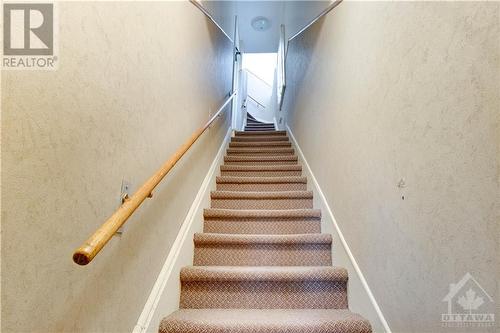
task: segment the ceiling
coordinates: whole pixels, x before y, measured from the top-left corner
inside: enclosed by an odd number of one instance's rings
[[[240,40],[240,51],[247,53],[265,53],[276,52],[278,47],[281,23],[285,25],[285,33],[288,38],[292,36],[306,25],[333,2],[331,1],[218,1],[204,0],[200,2],[229,36],[234,37],[234,17],[237,15]],[[270,20],[270,25],[269,29],[262,31],[255,30],[251,25],[252,20],[260,15]]]

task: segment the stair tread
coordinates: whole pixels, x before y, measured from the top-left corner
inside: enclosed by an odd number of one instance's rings
[[[217,333],[221,332],[242,333],[303,333],[307,332],[316,333],[371,333],[371,327],[369,322],[361,316],[346,309],[180,309],[161,321],[159,333]]]
[[[329,234],[287,234],[281,235],[277,234],[273,235],[251,234],[230,234],[208,233],[195,233],[194,240],[195,245],[208,245],[208,244],[224,246],[225,245],[245,245],[268,244],[294,245],[303,244],[332,244],[332,236]]]
[[[345,268],[334,266],[186,266],[181,269],[180,276],[182,282],[201,282],[205,281],[232,282],[255,281],[261,282],[265,281],[282,282],[326,281],[337,282],[347,282],[348,278],[348,273]]]
[[[251,210],[229,209],[224,209],[208,208],[204,210],[204,218],[226,218],[230,219],[235,218],[284,218],[288,219],[299,218],[321,218],[321,210],[317,209],[296,209],[274,210]]]
[[[216,183],[220,184],[225,183],[230,183],[243,184],[243,183],[250,184],[248,183],[257,184],[262,184],[291,183],[307,183],[307,177],[299,176],[263,177],[251,177],[229,176],[217,176],[216,179]]]
[[[211,191],[211,199],[265,199],[289,199],[300,198],[313,199],[313,191],[280,191],[268,192],[234,191]]]

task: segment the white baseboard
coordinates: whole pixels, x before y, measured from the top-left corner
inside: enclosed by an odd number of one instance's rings
[[[334,257],[341,262],[342,266],[346,265],[349,272],[349,303],[352,310],[358,312],[370,320],[372,327],[375,332],[383,332],[391,333],[391,330],[371,290],[346,241],[329,205],[327,200],[304,155],[297,141],[288,125],[285,125],[300,160],[305,169],[306,176],[311,180],[315,199],[318,200],[318,207],[327,213],[327,216],[323,216],[323,220],[328,220],[334,225],[334,237],[337,236],[341,240],[342,248],[336,248],[336,253],[334,253]],[[362,291],[355,289],[358,285],[363,288],[364,293],[359,293]],[[342,259],[343,257],[339,250],[345,251],[345,260]],[[349,267],[350,265],[355,273],[354,277]]]
[[[215,180],[215,176],[219,166],[222,162],[225,150],[232,133],[232,129],[230,127],[212,163],[190,208],[166,259],[148,298],[133,330],[133,333],[157,332],[161,317],[167,315],[170,310],[178,309],[180,290],[179,276],[178,272],[184,264],[192,264],[193,250],[192,241],[192,237],[198,226],[195,226],[195,221],[201,224],[202,220],[203,207],[202,203],[207,201],[208,196],[212,184]],[[159,304],[167,302],[168,306],[162,307],[159,311]]]

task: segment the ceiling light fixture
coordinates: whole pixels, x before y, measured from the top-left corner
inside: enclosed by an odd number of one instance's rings
[[[259,31],[264,31],[269,29],[271,25],[270,21],[266,17],[260,16],[253,18],[251,22],[251,26],[252,26],[254,30]]]

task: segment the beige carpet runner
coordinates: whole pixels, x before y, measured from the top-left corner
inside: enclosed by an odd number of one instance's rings
[[[332,266],[331,235],[321,233],[321,211],[313,208],[313,193],[307,190],[307,178],[302,176],[302,168],[285,131],[275,131],[274,125],[261,123],[249,116],[244,132],[236,132],[229,145],[221,170],[221,176],[216,178],[216,190],[211,193],[211,208],[204,210],[204,232],[194,235],[194,255],[193,266],[183,268],[180,275],[181,286],[180,309],[167,317],[160,324],[159,332],[165,333],[367,333],[372,331],[369,322],[360,316],[348,310],[347,287],[348,275],[346,269]]]

